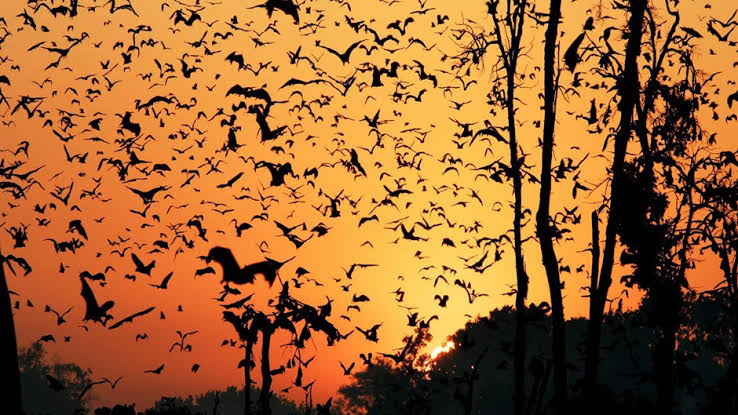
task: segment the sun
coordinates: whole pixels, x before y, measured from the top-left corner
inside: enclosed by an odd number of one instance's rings
[[[453,349],[455,345],[452,341],[447,341],[444,345],[435,347],[433,350],[430,354],[431,360],[435,360],[437,356],[438,356],[443,353],[446,353]]]

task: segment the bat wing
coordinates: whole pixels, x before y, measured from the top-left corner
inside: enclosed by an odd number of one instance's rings
[[[123,324],[128,322],[132,322],[136,317],[139,317],[147,314],[151,312],[156,308],[152,306],[144,310],[135,313],[123,319],[112,325],[109,329],[114,329],[121,326]]]
[[[196,270],[195,275],[196,276],[201,276],[207,274],[214,274],[215,272],[215,270],[210,266],[204,268]]]
[[[139,259],[135,253],[132,253],[131,256],[133,261],[137,268],[144,268],[144,265],[140,259]]]
[[[276,265],[271,262],[267,260],[268,261],[264,261],[251,264],[243,268],[243,271],[247,273],[252,275],[252,282],[253,280],[253,275],[259,274],[263,275],[265,279],[269,282],[270,286],[272,285],[276,278],[277,272],[279,268],[279,265]]]
[[[248,91],[248,89],[236,84],[236,85],[233,86],[227,91],[226,96],[237,94],[237,95],[241,95],[245,97]]]
[[[83,276],[80,276],[80,278],[82,285],[81,295],[85,301],[87,309],[85,317],[85,321],[90,318],[93,310],[99,309],[99,306],[93,292]]]
[[[168,284],[170,280],[173,275],[173,272],[171,272],[165,276],[160,285],[163,287],[167,287]]]

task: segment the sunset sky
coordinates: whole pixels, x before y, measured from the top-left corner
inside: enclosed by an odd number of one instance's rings
[[[195,271],[209,265],[199,258],[216,245],[232,249],[239,264],[294,258],[280,270],[280,281],[290,281],[291,295],[317,307],[332,299],[331,322],[348,338],[328,348],[323,334],[315,335],[301,355],[316,358],[305,370],[305,384],[315,379],[314,400],[323,401],[352,379],[344,375],[338,361],[362,367],[359,353],[394,352],[411,331],[406,316],[416,310],[422,320],[437,315],[431,326],[433,349],[469,320],[511,303],[515,279],[512,246],[503,239],[498,248],[482,239],[512,235],[511,185],[493,181],[481,166],[510,160],[506,144],[472,134],[490,125],[504,126],[505,111],[486,102],[498,75],[496,49],[492,48],[480,63],[457,72],[454,58],[469,41],[459,30],[490,31],[485,1],[306,1],[298,7],[299,23],[277,9],[269,19],[261,1],[157,2],[134,0],[116,0],[114,14],[102,0],[80,0],[79,16],[53,15],[44,4],[10,0],[0,3],[0,73],[9,79],[1,84],[0,167],[22,162],[19,173],[41,168],[31,176],[38,181],[18,200],[9,192],[0,192],[1,253],[24,257],[34,269],[28,276],[8,274],[19,346],[26,347],[49,333],[57,342],[44,344],[53,358],[93,369],[92,379],[124,377],[114,391],[104,384],[93,389],[92,407],[128,402],[143,410],[161,396],[181,396],[243,384],[242,348],[221,346],[222,341],[239,337],[222,319],[221,268],[212,262],[215,273],[195,278]],[[574,177],[554,182],[552,212],[568,211],[581,218],[555,249],[562,260],[566,318],[586,316],[591,212],[602,205],[613,145],[602,146],[618,118],[603,121],[603,113],[616,112],[611,82],[592,74],[597,62],[585,53],[574,74],[561,65],[554,161],[582,162],[578,182],[589,190],[573,195]],[[518,120],[526,171],[539,176],[542,105],[542,47],[545,28],[528,19],[520,64]],[[728,3],[684,0],[678,4],[683,26],[698,31],[693,55],[705,78],[718,73],[707,86],[726,97],[735,91],[735,44],[720,41],[706,29],[707,15],[727,21],[734,11]],[[612,10],[610,0],[563,1],[560,56],[578,35],[590,15],[595,22],[583,45],[601,44],[604,32],[625,26],[625,13]],[[111,323],[82,322],[85,312],[79,274],[104,272],[105,282],[88,281],[99,303],[114,299]],[[732,112],[722,97],[718,109],[703,108],[703,129],[718,136],[718,145],[734,148]],[[266,101],[226,93],[235,85],[268,90],[272,103],[266,122],[273,131],[285,125],[281,134],[266,142],[256,116],[245,108]],[[546,301],[549,294],[537,244],[531,239],[523,248],[531,286],[528,303]],[[253,305],[265,311],[282,284],[269,287],[260,276],[253,285],[237,286],[244,295],[228,297],[227,304],[254,292]],[[704,257],[690,275],[691,287],[710,289],[719,279],[714,258]],[[539,185],[525,179],[523,191],[527,222],[523,237],[533,238]],[[273,341],[272,368],[282,366],[294,351],[283,332]],[[261,161],[293,167],[284,184],[271,186],[272,176]],[[615,307],[621,298],[627,308],[638,305],[638,292],[623,293],[619,283],[609,291]],[[199,331],[188,338],[192,351],[169,351],[179,331]],[[111,331],[110,324],[152,305],[156,311]],[[144,191],[164,185],[142,217],[146,205],[130,188]],[[76,238],[85,243],[75,252],[55,252],[54,243]],[[390,69],[395,61],[396,77],[381,75],[382,86],[372,86],[372,67]],[[297,369],[275,376],[274,392],[291,386]],[[133,252],[145,263],[156,261],[150,277],[134,271]],[[378,343],[369,342],[355,327],[366,329],[381,322]],[[298,248],[274,223],[298,227],[291,233],[306,242]],[[28,241],[16,248],[11,229],[26,226]],[[322,46],[341,52],[360,41],[345,63]],[[81,220],[88,238],[67,230],[72,220]],[[470,302],[458,279],[484,295]],[[379,46],[367,28],[395,37]],[[131,164],[124,179],[108,159]],[[23,96],[42,98],[29,104],[33,117],[18,104]],[[140,133],[123,128],[122,120],[127,111]],[[300,403],[304,392],[293,386],[285,395]],[[46,305],[61,313],[72,307],[60,326]],[[671,25],[660,0],[652,12]],[[353,264],[377,264],[355,270],[350,281],[344,272]],[[188,222],[195,217],[206,231],[203,239]],[[151,287],[173,271],[167,290]],[[418,240],[404,239],[400,225],[413,229]],[[252,225],[238,238],[233,221]],[[353,75],[356,79],[346,92],[338,84]],[[239,145],[224,151],[230,131]],[[242,55],[244,65],[225,59],[231,53]],[[339,195],[338,216],[332,216],[331,201]],[[353,304],[352,296],[365,294],[371,301]],[[619,36],[610,41],[617,52],[625,45]],[[547,13],[548,2],[535,2],[537,12]],[[446,306],[440,308],[436,295],[450,295]],[[322,237],[312,230],[321,223],[329,231]],[[168,102],[140,106],[158,95]],[[320,83],[283,86],[291,79]],[[588,123],[593,98],[598,120]],[[160,376],[143,372],[166,364]],[[51,193],[63,198],[74,183],[66,205]],[[27,141],[27,154],[15,151]],[[223,184],[243,172],[231,187]],[[310,272],[298,279],[299,266]],[[614,281],[628,270],[618,268]],[[305,173],[317,167],[317,177]]]

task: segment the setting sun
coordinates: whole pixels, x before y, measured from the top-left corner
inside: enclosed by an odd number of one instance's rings
[[[430,354],[431,360],[434,360],[440,354],[449,352],[450,350],[454,348],[454,346],[453,342],[449,341],[444,344],[445,345],[435,347],[431,352]]]

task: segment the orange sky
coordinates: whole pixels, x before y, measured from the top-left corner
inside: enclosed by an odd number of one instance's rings
[[[131,0],[138,17],[123,9],[111,15],[100,0],[96,11],[81,10],[79,17],[53,16],[42,7],[35,15],[36,31],[16,15],[30,8],[21,0],[0,3],[9,34],[0,46],[0,75],[7,75],[12,85],[0,85],[11,106],[2,105],[1,148],[14,150],[24,139],[30,142],[27,158],[2,152],[6,164],[18,159],[27,163],[21,171],[44,166],[34,177],[46,187],[29,190],[27,199],[18,201],[2,193],[3,216],[3,228],[29,224],[27,247],[14,249],[6,231],[0,240],[4,252],[27,258],[34,270],[28,277],[9,275],[9,285],[21,303],[15,315],[18,342],[24,347],[46,334],[53,334],[58,342],[47,346],[53,356],[93,369],[93,378],[125,376],[115,391],[98,386],[92,406],[133,401],[142,410],[159,397],[203,392],[242,382],[239,349],[219,347],[223,340],[237,336],[222,320],[219,304],[220,274],[194,279],[195,270],[205,265],[196,258],[218,244],[232,248],[241,264],[263,260],[264,255],[279,260],[297,256],[281,270],[281,279],[291,279],[300,265],[310,271],[293,295],[317,306],[333,298],[333,321],[342,333],[381,322],[378,345],[368,342],[357,332],[330,349],[319,334],[302,354],[318,356],[306,371],[307,382],[316,378],[314,398],[323,401],[351,378],[343,376],[338,361],[360,363],[359,352],[391,352],[409,330],[403,306],[416,307],[421,316],[439,315],[431,328],[436,346],[470,318],[513,302],[506,294],[514,282],[512,246],[503,246],[500,260],[481,274],[466,268],[461,257],[478,259],[486,252],[475,245],[476,238],[497,236],[511,228],[511,187],[476,177],[478,167],[509,156],[505,144],[468,143],[453,119],[482,129],[484,119],[503,126],[504,110],[485,103],[494,77],[494,52],[462,79],[477,81],[466,88],[452,73],[452,57],[460,47],[453,34],[464,17],[486,25],[484,1],[426,2],[424,10],[416,1],[308,2],[300,7],[300,26],[278,11],[269,19],[257,1],[207,3],[191,27],[170,18],[174,10],[193,8],[172,0],[167,8],[151,2]],[[610,150],[601,152],[605,133],[592,133],[580,115],[588,113],[591,98],[605,105],[605,93],[581,88],[581,96],[569,94],[559,99],[555,163],[568,156],[578,162],[588,153],[581,175],[594,191],[571,198],[572,180],[554,183],[553,211],[578,207],[582,222],[571,227],[571,239],[558,244],[556,251],[573,273],[564,274],[566,316],[583,317],[588,302],[579,288],[588,284],[589,214],[602,200]],[[543,26],[526,25],[519,94],[519,136],[534,174],[538,174],[541,101]],[[262,143],[254,116],[238,112],[238,152],[219,152],[229,133],[213,115],[222,107],[227,115],[239,100],[225,92],[234,85],[265,86],[275,102],[267,122],[273,128],[286,124],[290,130],[276,140]],[[730,90],[733,50],[706,33],[704,17],[710,14],[726,20],[732,12],[724,1],[707,10],[701,1],[680,2],[683,24],[703,32],[694,54],[706,73],[721,71],[714,84]],[[172,172],[147,176],[131,167],[130,183],[122,184],[113,168],[97,166],[102,157],[129,158],[116,144],[121,115],[128,111],[151,139],[137,154],[141,160],[168,164]],[[100,272],[109,264],[105,286],[91,284],[99,302],[115,299],[114,320],[154,305],[156,312],[113,331],[94,323],[80,327],[84,311],[78,275],[81,271]],[[595,42],[608,26],[622,27],[624,16],[607,10],[607,1],[563,2],[562,50],[569,45],[590,13],[609,13],[613,19],[599,19],[591,36]],[[374,43],[372,34],[351,30],[345,16],[399,39],[369,54],[357,48],[346,65],[315,42],[342,51],[361,38],[368,47]],[[547,287],[535,241],[530,240],[524,250],[531,286],[528,302],[546,301]],[[67,223],[81,218],[90,238],[76,254],[55,252],[49,238],[68,241]],[[345,97],[325,84],[280,88],[290,78],[315,79],[325,73],[339,79],[356,73],[357,80]],[[291,164],[300,178],[287,178],[287,186],[269,187],[269,174],[238,157]],[[314,237],[298,249],[279,233],[275,220],[288,225],[307,224],[294,233],[306,238],[320,221],[331,229],[324,237]],[[135,101],[173,93],[181,103],[196,102],[189,110],[156,103],[159,120],[135,109]],[[366,63],[382,67],[393,61],[400,63],[399,79],[383,78],[384,87],[371,87],[371,72],[355,72]],[[390,228],[396,220],[410,226],[420,220],[443,224],[427,232],[416,225],[416,234],[428,241],[393,241],[402,234]],[[156,197],[145,219],[129,211],[143,209],[142,201],[125,187],[147,189],[163,184],[172,188]],[[710,289],[716,280],[712,259],[706,258],[689,279],[695,289]],[[45,98],[38,110],[49,111],[44,119],[11,112],[22,95]],[[262,308],[278,291],[260,281],[240,289]],[[134,271],[130,252],[156,264],[150,279],[139,274],[135,283],[123,277]],[[349,149],[356,149],[367,176],[355,176],[339,163],[334,168],[319,165],[348,160]],[[325,217],[320,211],[340,191],[357,204],[342,202],[340,218]],[[179,331],[199,330],[191,339],[192,352],[168,352]],[[270,63],[257,75],[224,60],[231,51],[242,54],[247,64]],[[58,55],[43,48],[66,47],[84,32],[88,34],[57,66],[44,70]],[[412,193],[395,199],[398,207],[374,206],[396,187],[401,180]],[[384,146],[369,152],[377,137],[362,118],[372,118],[379,109]],[[473,283],[475,291],[489,294],[469,304],[463,290],[452,283],[457,278]],[[728,136],[727,108],[721,108],[719,121],[704,120],[707,129]],[[292,349],[277,347],[288,340],[284,335],[273,343],[273,368],[284,363]],[[49,191],[75,182],[68,208],[50,196]],[[65,144],[51,130],[63,130],[61,109],[76,114],[65,133],[76,136]],[[425,91],[421,102],[391,99],[398,80],[410,95]],[[198,239],[196,230],[181,225],[201,214],[209,242]],[[174,256],[181,243],[171,230],[178,224],[195,246]],[[523,203],[535,212],[538,187],[525,182]],[[122,55],[132,43],[131,27],[151,27],[137,34],[131,63],[124,65]],[[341,271],[353,263],[375,263],[380,266],[359,270],[349,282]],[[59,311],[74,307],[61,327],[44,308],[47,304]],[[353,294],[366,294],[372,301],[360,304],[362,312],[346,311]],[[175,78],[164,83],[154,60],[173,65]],[[317,70],[304,61],[292,65],[287,54],[298,49],[315,62]],[[419,78],[416,60],[438,79],[438,88]],[[418,152],[422,169],[398,168],[398,156],[408,161]],[[275,377],[276,392],[292,383],[294,372]],[[412,15],[404,35],[386,25]],[[88,154],[85,164],[65,160],[64,144],[71,154]],[[320,167],[313,188],[301,174],[311,167]],[[183,78],[180,59],[203,69]],[[169,251],[148,254],[158,238],[170,243]],[[317,100],[311,110],[294,108],[302,98],[291,93],[300,90],[305,101]],[[579,66],[585,80],[598,81],[588,71],[596,62],[584,61]],[[231,219],[254,225],[237,238]],[[166,291],[151,288],[172,270],[174,274]],[[208,201],[224,203],[234,211],[224,214],[214,212]],[[56,202],[56,211],[33,212],[33,205]],[[234,196],[274,196],[268,205]],[[245,175],[231,188],[217,188],[240,171]],[[207,174],[206,159],[214,157],[221,173]],[[81,197],[81,191],[93,189],[101,177],[98,198]],[[446,308],[439,307],[433,296],[446,293],[451,297]],[[163,363],[167,365],[161,376],[142,373]],[[200,175],[183,188],[189,169],[199,169]],[[356,228],[360,218],[376,213],[379,219]],[[464,160],[450,172],[446,154]],[[560,83],[570,86],[574,75],[563,69]],[[400,287],[407,294],[400,304],[391,293]],[[120,237],[133,239],[117,247],[105,242]],[[431,208],[442,206],[453,228]],[[432,285],[438,274],[444,274],[450,284]],[[299,401],[303,396],[294,387],[287,396]],[[242,31],[227,26],[234,14]],[[101,117],[100,130],[91,129],[89,122]],[[130,247],[123,259],[110,251]],[[632,292],[625,304],[636,305],[638,294]],[[443,238],[454,240],[455,248],[441,246]],[[135,342],[137,333],[148,333],[149,340]],[[188,370],[196,361],[202,368],[194,375]],[[49,218],[49,226],[39,226],[36,218]],[[261,241],[268,242],[268,253],[259,251]],[[613,286],[610,297],[617,297],[622,288]],[[234,34],[225,40],[215,36],[230,31]],[[141,47],[148,38],[162,43]],[[436,25],[437,17],[446,15],[449,21]],[[252,217],[266,211],[266,222]],[[478,232],[463,231],[477,222]],[[306,279],[314,278],[324,285],[317,287]],[[430,50],[410,41],[419,38]],[[667,16],[657,3],[656,15]],[[109,143],[85,140],[97,136]],[[442,272],[444,264],[458,273]],[[531,221],[524,235],[534,233]],[[204,46],[216,54],[204,56]],[[549,9],[541,1],[538,12]],[[69,268],[59,273],[60,262]],[[349,293],[340,288],[350,282]]]

